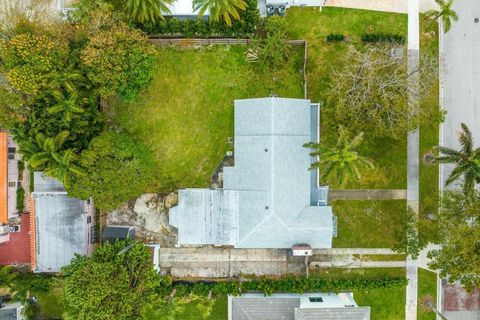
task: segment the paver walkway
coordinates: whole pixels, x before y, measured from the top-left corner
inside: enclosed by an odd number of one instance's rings
[[[334,200],[388,200],[407,199],[407,193],[406,189],[339,189],[335,190],[329,190],[329,201]]]
[[[198,248],[161,248],[159,258],[161,271],[169,272],[176,277],[214,278],[233,277],[243,274],[279,274],[291,272],[304,272],[304,259],[301,257],[291,257],[290,250],[284,249],[241,249],[206,247],[200,247]],[[335,261],[338,263],[353,260],[344,257],[355,255],[381,254],[385,255],[398,254],[390,249],[382,248],[338,248],[333,249],[317,249],[313,251],[314,255],[310,261],[322,260],[318,262],[328,262]],[[367,263],[364,267],[369,267]]]
[[[378,11],[390,12],[399,13],[407,13],[407,0],[326,0],[325,6],[350,8],[371,10]],[[436,7],[435,0],[420,0],[420,11],[423,12],[432,9]]]

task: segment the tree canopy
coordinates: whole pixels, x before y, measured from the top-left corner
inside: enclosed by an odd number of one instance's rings
[[[76,256],[70,265],[63,268],[61,273],[64,277],[64,299],[65,309],[69,319],[100,320],[107,320],[116,319],[121,320],[144,319],[144,314],[153,302],[158,298],[157,291],[161,286],[161,279],[154,269],[149,248],[138,242],[118,241],[114,244],[106,243],[96,249],[91,257]]]
[[[441,249],[432,251],[428,255],[434,260],[430,265],[431,268],[440,270],[442,278],[445,278],[452,282],[459,280],[468,290],[480,285],[480,195],[477,190],[471,195],[467,195],[452,191],[443,194],[441,201],[441,206],[439,212],[439,220],[441,239],[443,240]]]
[[[436,58],[426,55],[421,56],[420,69],[409,75],[407,71],[407,56],[403,48],[399,45],[370,45],[362,49],[350,48],[347,54],[341,55],[342,69],[337,66],[331,70],[331,83],[328,88],[326,96],[327,107],[323,109],[333,121],[347,127],[354,132],[363,132],[370,137],[392,138],[398,139],[421,124],[439,122],[442,118],[439,110],[434,116],[422,108],[412,108],[407,102],[407,97],[410,89],[409,82],[414,73],[420,73],[421,82],[421,97],[425,97],[435,82],[438,72]]]
[[[145,192],[148,187],[154,182],[155,176],[155,165],[153,157],[151,153],[147,148],[132,141],[127,134],[108,131],[93,139],[88,149],[82,152],[79,160],[79,164],[86,173],[77,176],[75,182],[67,190],[71,195],[84,199],[93,197],[96,207],[106,210],[114,209],[122,203],[138,196]]]

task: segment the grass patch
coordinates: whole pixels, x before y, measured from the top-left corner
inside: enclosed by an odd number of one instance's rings
[[[338,237],[333,238],[333,247],[382,248],[391,248],[396,242],[394,236],[395,227],[402,216],[398,216],[401,211],[405,216],[406,200],[400,200],[336,200],[331,203],[334,212],[337,217]]]
[[[404,254],[372,254],[368,255],[364,254],[357,254],[352,256],[360,261],[405,261],[406,259],[406,255]]]
[[[421,268],[419,268],[418,273],[418,296],[419,302],[422,297],[429,295],[433,298],[433,304],[436,305],[437,287],[437,278],[435,273]],[[418,305],[418,320],[435,320],[437,315],[432,311],[428,312],[424,311],[421,305]]]
[[[185,50],[171,47],[158,49],[157,74],[147,91],[134,103],[124,103],[114,100],[110,101],[108,111],[115,124],[130,132],[136,141],[144,143],[151,148],[157,160],[159,185],[154,187],[165,191],[185,187],[206,187],[210,185],[210,176],[225,154],[228,148],[227,137],[233,137],[233,107],[234,99],[264,97],[273,94],[286,97],[303,98],[303,86],[302,61],[303,47],[298,46],[293,49],[289,61],[282,70],[275,72],[260,69],[258,65],[245,62],[245,46],[210,46],[192,50]]]
[[[204,320],[227,320],[228,316],[228,301],[226,296],[220,296],[216,298],[214,307],[213,308],[211,316]],[[190,303],[185,306],[184,311],[180,314],[176,316],[176,320],[196,320],[200,319],[198,310],[196,306],[197,303]]]
[[[38,315],[43,319],[62,319],[64,311],[62,301],[62,287],[58,287],[46,292],[42,292],[37,294],[38,302],[38,308],[39,306]]]
[[[359,306],[370,306],[371,310],[371,320],[396,320],[405,318],[405,309],[406,287],[397,288],[361,290],[353,290],[353,297]],[[405,276],[405,269],[401,268],[371,268],[369,269],[331,269],[320,271],[314,271],[316,275],[320,275],[324,277],[339,278],[360,278],[365,279],[386,276],[391,276],[396,277],[401,276]],[[385,302],[388,296],[388,303]]]

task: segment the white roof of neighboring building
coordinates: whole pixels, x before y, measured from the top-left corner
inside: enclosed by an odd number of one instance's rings
[[[197,15],[198,11],[193,12],[193,4],[192,0],[175,0],[172,5],[168,5],[168,7],[170,11],[170,15],[175,16],[186,16]],[[209,15],[208,10],[205,13],[205,15]]]

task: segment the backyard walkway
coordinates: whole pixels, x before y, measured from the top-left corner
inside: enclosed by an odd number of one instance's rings
[[[301,272],[305,270],[303,257],[292,257],[289,249],[242,249],[207,247],[200,247],[196,248],[161,248],[159,257],[161,271],[169,273],[176,277],[184,278],[188,277],[203,278],[218,278],[235,277],[244,274],[279,274]],[[340,267],[374,267],[405,267],[405,261],[394,261],[390,262],[376,261],[372,263],[368,261],[359,261],[352,255],[391,255],[397,253],[389,249],[383,248],[336,248],[334,249],[322,249],[314,250],[310,265],[320,267],[334,263]]]
[[[329,190],[329,201],[338,200],[399,200],[407,198],[407,193],[406,189],[344,189],[338,190]]]

